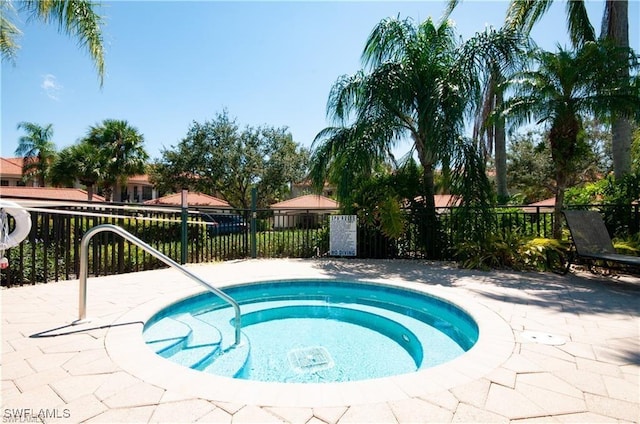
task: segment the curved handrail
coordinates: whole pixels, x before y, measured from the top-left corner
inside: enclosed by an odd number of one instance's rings
[[[122,228],[112,224],[102,224],[92,228],[85,233],[81,242],[79,284],[79,316],[78,323],[86,320],[87,285],[88,267],[88,246],[91,238],[98,233],[108,231],[116,233],[120,235],[127,240],[137,245],[166,264],[177,269],[187,276],[199,283],[231,305],[234,309],[235,317],[234,323],[235,329],[235,341],[234,345],[239,345],[241,338],[241,317],[240,308],[237,302],[231,297],[209,283],[192,273],[184,267],[162,253]]]

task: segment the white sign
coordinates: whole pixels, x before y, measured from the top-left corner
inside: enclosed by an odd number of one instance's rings
[[[329,255],[334,256],[356,256],[357,250],[357,215],[332,215],[330,218],[330,250]]]

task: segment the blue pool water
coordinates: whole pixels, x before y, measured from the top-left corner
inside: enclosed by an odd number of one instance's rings
[[[223,376],[260,381],[316,383],[362,380],[412,372],[437,365],[457,357],[472,347],[478,338],[478,326],[469,315],[451,303],[422,293],[387,285],[335,280],[288,280],[232,286],[223,290],[240,304],[242,313],[242,344],[234,347],[234,310],[213,294],[205,293],[174,304],[156,314],[144,327],[143,335],[146,342],[156,353],[170,360],[191,368]]]

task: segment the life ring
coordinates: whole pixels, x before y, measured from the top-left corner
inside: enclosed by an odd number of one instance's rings
[[[0,238],[0,250],[6,250],[20,244],[30,233],[32,224],[30,213],[16,203],[4,200],[0,200],[0,211],[12,216],[15,221],[15,228],[10,234],[3,234]],[[4,231],[3,227],[0,231]]]

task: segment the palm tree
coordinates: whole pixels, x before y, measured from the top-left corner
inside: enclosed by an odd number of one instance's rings
[[[354,175],[370,172],[375,164],[393,160],[390,152],[396,143],[409,139],[422,167],[423,186],[419,192],[425,198],[426,220],[435,225],[436,215],[434,200],[435,187],[434,178],[436,169],[441,168],[446,173],[455,157],[455,151],[464,131],[464,117],[474,106],[480,94],[480,82],[485,63],[492,63],[504,67],[518,53],[522,40],[516,32],[487,30],[460,44],[452,27],[446,20],[437,26],[430,18],[416,26],[411,19],[385,19],[376,26],[367,40],[362,57],[364,69],[351,76],[343,76],[333,85],[328,102],[328,115],[338,124],[319,132],[313,144],[317,146],[312,161],[312,175],[317,185],[326,176],[340,177],[337,194],[348,192],[347,185]]]
[[[502,90],[504,78],[499,68],[490,65],[488,72],[488,79],[484,85],[482,97],[478,106],[473,128],[473,138],[485,153],[485,160],[494,155],[494,162],[496,178],[496,187],[497,197],[500,204],[506,203],[509,198],[507,179],[506,131],[504,120],[499,116],[492,114],[496,109],[500,109],[504,100],[504,94]]]
[[[20,122],[17,126],[18,129],[23,129],[27,134],[20,137],[18,146],[15,151],[15,154],[23,158],[23,178],[36,178],[39,187],[44,187],[48,177],[50,167],[56,155],[56,149],[54,144],[51,140],[53,135],[53,124],[48,124],[44,127],[34,123],[26,122]]]
[[[625,60],[621,60],[621,49],[608,43],[594,42],[586,42],[577,51],[567,51],[560,48],[557,54],[539,50],[534,53],[533,58],[537,65],[537,69],[520,73],[507,83],[514,89],[514,96],[504,104],[504,114],[513,123],[517,125],[533,119],[539,124],[544,122],[549,128],[549,137],[551,154],[555,169],[556,185],[556,199],[554,213],[554,237],[561,238],[560,213],[564,203],[564,194],[569,177],[574,170],[575,162],[584,144],[583,121],[584,117],[592,114],[598,117],[609,115],[613,112],[626,116],[639,116],[640,112],[637,106],[640,102],[640,94],[637,82],[630,84],[629,79],[620,73],[620,69],[638,69],[638,58],[627,48],[625,52]]]
[[[96,13],[96,3],[90,0],[22,0],[14,2],[19,4],[17,10],[28,15],[28,19],[35,20],[45,23],[57,23],[60,31],[77,39],[80,46],[88,51],[94,63],[102,86],[104,78],[104,53],[101,30],[102,17]],[[16,9],[11,0],[3,0],[0,4],[0,57],[4,60],[14,61],[19,46],[16,40],[21,34],[19,28],[13,23],[12,18],[17,18]]]
[[[100,124],[89,128],[85,141],[96,147],[105,159],[106,166],[103,173],[102,181],[105,191],[105,197],[110,200],[115,185],[124,183],[127,177],[145,173],[146,164],[149,157],[143,146],[144,138],[135,127],[130,126],[126,120],[119,120],[107,119]]]
[[[620,47],[629,48],[628,19],[628,0],[605,0],[605,6],[600,39],[609,40]],[[631,168],[630,150],[631,144],[631,123],[623,116],[612,115],[612,140],[614,173],[617,179],[630,172]],[[553,2],[553,0],[537,1],[511,0],[507,13],[506,26],[523,29],[528,33],[547,11]],[[567,22],[571,41],[576,48],[587,42],[596,40],[595,32],[588,18],[584,0],[567,0]],[[621,76],[629,77],[629,68],[619,69]]]
[[[59,186],[73,186],[76,180],[87,187],[88,201],[92,201],[95,186],[101,182],[107,165],[104,159],[105,157],[96,146],[84,141],[83,142],[67,147],[60,151],[51,168],[51,178],[52,184]]]

